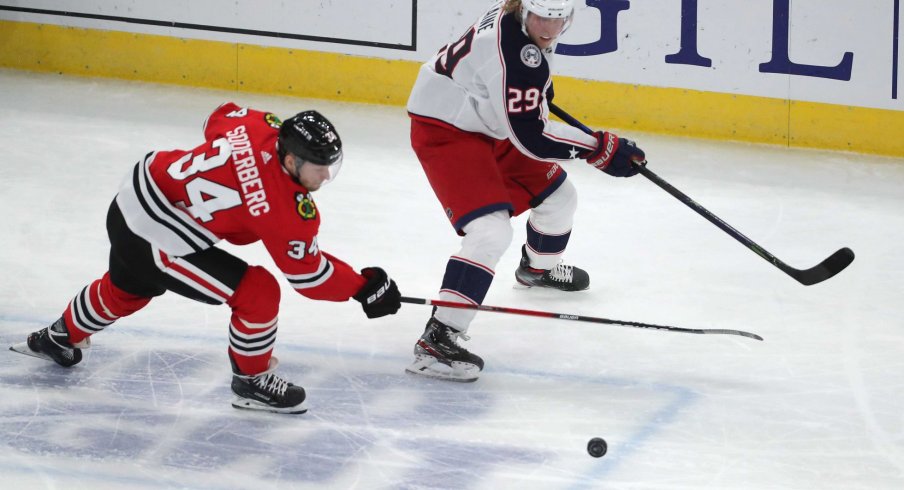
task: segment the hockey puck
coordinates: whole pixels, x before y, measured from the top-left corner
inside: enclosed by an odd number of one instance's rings
[[[597,437],[590,439],[587,445],[587,451],[591,456],[595,458],[599,458],[605,455],[607,451],[607,444],[605,440],[601,438]]]

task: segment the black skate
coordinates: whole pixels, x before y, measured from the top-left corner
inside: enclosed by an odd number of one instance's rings
[[[73,346],[69,341],[69,335],[62,317],[50,326],[29,334],[26,341],[12,346],[10,350],[35,357],[53,361],[64,367],[70,367],[82,361],[82,353],[80,347],[88,347],[89,343],[87,339],[78,347]]]
[[[442,323],[432,317],[428,322],[424,333],[414,347],[415,362],[406,368],[407,372],[434,378],[462,382],[472,382],[477,380],[479,372],[483,369],[484,363],[480,357],[470,352],[457,344],[456,340],[460,337],[464,340],[470,340],[467,336],[449,326]]]
[[[523,245],[520,265],[515,274],[518,284],[524,287],[540,287],[556,289],[564,291],[581,291],[589,288],[589,276],[587,272],[577,267],[560,263],[550,270],[536,269],[530,267],[525,248]]]
[[[231,406],[240,409],[258,410],[276,413],[293,414],[305,413],[308,408],[301,406],[306,397],[304,389],[289,382],[270,372],[277,366],[276,358],[271,358],[270,370],[261,374],[252,376],[239,374],[233,362],[234,372],[231,388],[235,396]]]

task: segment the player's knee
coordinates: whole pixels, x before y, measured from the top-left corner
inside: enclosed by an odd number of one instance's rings
[[[463,240],[463,247],[465,254],[474,257],[479,257],[480,262],[487,265],[496,263],[510,246],[514,234],[510,218],[507,211],[499,211],[477,218],[462,229],[466,234]]]
[[[577,193],[576,189],[569,179],[565,179],[559,187],[552,194],[551,193],[537,209],[538,211],[542,210],[558,214],[564,214],[573,215],[577,208]]]
[[[531,211],[529,225],[545,233],[563,233],[569,231],[573,225],[573,220],[577,207],[577,193],[575,188],[567,178],[545,201]]]
[[[280,297],[280,287],[275,277],[263,267],[257,266],[249,266],[234,293],[228,302],[234,313],[244,320],[250,322],[267,322],[276,317],[278,313]]]

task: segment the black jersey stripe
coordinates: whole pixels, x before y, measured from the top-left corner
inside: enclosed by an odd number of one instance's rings
[[[135,167],[133,174],[133,186],[137,199],[148,217],[160,224],[176,235],[196,252],[203,250],[205,247],[200,246],[184,232],[174,225],[159,216],[157,212],[148,201],[148,197],[143,192],[140,187],[141,161]]]
[[[149,153],[142,166],[142,176],[147,189],[147,192],[164,214],[175,220],[207,246],[202,248],[208,248],[217,242],[211,239],[204,231],[198,229],[199,225],[192,220],[179,213],[174,212],[171,208],[172,206],[159,192],[155,187],[155,184],[149,174],[149,161],[151,154]]]
[[[311,287],[308,285],[319,282],[324,276],[331,274],[333,271],[333,264],[328,260],[326,260],[326,267],[319,273],[302,278],[292,278],[287,276],[288,281],[297,289],[300,288]]]

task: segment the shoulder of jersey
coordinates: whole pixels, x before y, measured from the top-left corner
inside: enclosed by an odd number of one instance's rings
[[[530,77],[538,76],[545,79],[544,73],[549,67],[539,47],[532,43],[528,37],[522,32],[521,26],[513,14],[506,14],[501,21],[501,34],[500,38],[501,48],[506,65],[508,71],[521,71]]]
[[[231,102],[227,102],[218,107],[206,120],[204,126],[204,133],[209,137],[221,135],[239,126],[245,126],[247,131],[257,133],[262,131],[277,133],[281,125],[280,119],[272,113],[241,107]]]
[[[501,42],[504,48],[518,48],[530,42],[529,38],[522,33],[521,26],[514,14],[504,14],[500,21],[500,32]]]

